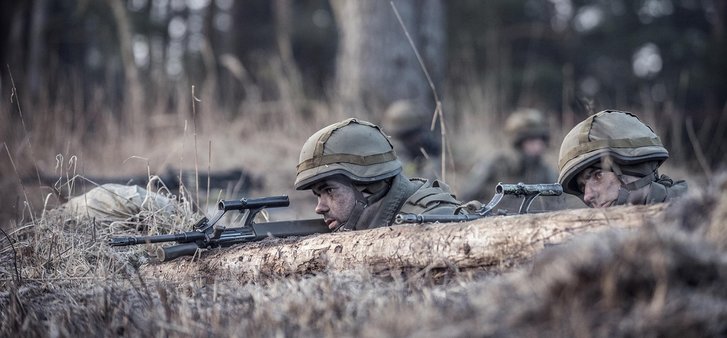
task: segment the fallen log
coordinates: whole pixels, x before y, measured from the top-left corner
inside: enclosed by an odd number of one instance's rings
[[[163,263],[153,263],[142,266],[140,270],[143,277],[169,281],[188,280],[195,277],[245,281],[264,276],[306,273],[328,270],[340,271],[355,268],[365,267],[375,272],[391,269],[426,268],[444,268],[501,267],[529,259],[547,245],[561,243],[579,234],[607,229],[626,229],[638,227],[649,221],[659,221],[666,204],[649,206],[632,206],[603,209],[580,209],[538,214],[490,217],[465,223],[404,225],[360,231],[315,235],[297,239],[278,239],[243,244],[228,248],[211,250],[203,253],[198,259],[185,258]]]

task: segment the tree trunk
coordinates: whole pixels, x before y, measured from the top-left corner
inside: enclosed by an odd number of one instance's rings
[[[315,272],[325,270],[345,270],[359,267],[370,268],[374,273],[392,269],[412,269],[455,267],[461,269],[478,267],[491,268],[502,268],[528,260],[546,245],[561,243],[579,234],[607,229],[635,228],[650,220],[657,220],[665,208],[664,204],[659,205],[619,207],[607,209],[580,209],[539,214],[486,218],[466,223],[395,226],[368,230],[310,236],[300,239],[274,240],[243,244],[235,247],[210,251],[203,254],[200,260],[193,261],[189,258],[181,258],[171,262],[142,266],[141,271],[143,276],[171,281],[199,277],[245,281],[271,275],[285,275]]]
[[[379,0],[370,1],[332,1],[331,5],[339,28],[339,48],[337,57],[336,86],[341,112],[348,116],[356,116],[379,120],[388,105],[398,99],[412,99],[434,111],[434,103],[429,85],[416,57],[393,11],[389,1]],[[440,82],[444,68],[445,42],[444,7],[440,0],[403,0],[395,2],[398,11],[428,70],[436,86]]]
[[[144,126],[148,125],[146,115],[142,112],[143,102],[143,87],[139,77],[133,54],[132,38],[133,33],[123,1],[109,0],[108,3],[112,12],[115,21],[119,43],[119,49],[123,65],[125,82],[124,86],[125,90],[123,109],[124,117],[126,120],[126,127],[131,131],[140,126]],[[145,136],[148,133],[140,133]]]
[[[44,71],[44,61],[48,53],[47,48],[46,32],[47,28],[47,12],[48,4],[46,0],[35,0],[32,6],[29,44],[29,49],[27,62],[27,68],[28,88],[32,98],[36,98],[40,95],[41,84],[44,79],[41,78]]]

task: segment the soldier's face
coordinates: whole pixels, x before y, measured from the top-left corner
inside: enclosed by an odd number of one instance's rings
[[[531,157],[539,157],[543,155],[547,147],[547,143],[544,139],[537,137],[539,138],[528,138],[522,141],[521,148],[524,154]]]
[[[618,193],[621,183],[617,176],[612,172],[591,167],[584,170],[576,177],[579,188],[584,195],[583,201],[590,207],[595,208],[604,208],[614,205],[618,197]]]
[[[315,208],[316,213],[322,215],[329,229],[336,229],[338,226],[347,222],[355,206],[355,194],[354,187],[337,180],[326,180],[314,184],[312,188],[313,193],[317,196],[318,202]]]

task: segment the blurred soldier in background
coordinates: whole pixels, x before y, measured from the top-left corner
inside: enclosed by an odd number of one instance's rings
[[[560,148],[559,163],[560,174],[558,181],[562,184],[564,192],[580,197],[589,207],[605,207],[628,204],[648,204],[668,201],[686,193],[688,184],[684,181],[674,181],[666,175],[659,175],[658,168],[670,156],[658,137],[649,126],[640,121],[635,115],[626,112],[606,110],[591,116],[577,125],[565,137]]]
[[[442,182],[416,178],[409,178],[402,173],[402,165],[389,139],[377,125],[355,119],[347,119],[326,127],[313,134],[304,144],[301,150],[295,183],[296,190],[311,190],[318,200],[315,212],[323,216],[328,227],[334,231],[367,229],[392,225],[398,213],[454,215],[460,204],[449,191],[449,187]]]
[[[499,182],[508,183],[554,183],[557,179],[557,173],[543,162],[543,156],[547,149],[550,136],[548,124],[542,112],[534,109],[520,109],[511,114],[505,122],[505,131],[510,141],[511,149],[494,157],[494,159],[481,161],[474,166],[463,187],[460,199],[466,201],[472,200],[489,201],[495,191],[495,187]],[[563,198],[537,198],[533,203],[533,210],[556,210],[562,208]],[[500,204],[505,209],[511,212],[518,210],[521,201],[511,196],[506,196]]]
[[[383,125],[384,131],[391,136],[391,141],[403,166],[403,173],[409,177],[420,177],[430,179],[437,179],[441,174],[441,145],[438,137],[431,131],[424,108],[416,106],[413,102],[406,100],[399,100],[390,105],[385,114]]]

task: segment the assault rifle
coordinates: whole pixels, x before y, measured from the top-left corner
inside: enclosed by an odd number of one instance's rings
[[[331,231],[322,219],[316,219],[285,221],[254,223],[255,216],[265,208],[289,207],[289,196],[273,196],[253,199],[243,198],[239,200],[223,200],[218,203],[218,213],[211,219],[204,217],[195,224],[192,231],[173,234],[133,237],[114,237],[109,240],[109,246],[125,246],[150,243],[175,242],[179,244],[157,249],[156,256],[161,261],[169,261],[181,256],[194,255],[198,249],[226,247],[241,243],[257,241],[270,237],[302,236],[319,233],[326,233]],[[244,213],[241,227],[227,228],[219,222],[227,211],[237,211]]]
[[[512,184],[507,184],[499,183],[496,187],[496,193],[490,201],[475,212],[470,214],[444,215],[399,214],[396,217],[395,224],[412,223],[432,223],[436,222],[445,223],[469,221],[489,216],[502,215],[500,211],[495,209],[505,195],[512,195],[518,198],[523,198],[518,214],[524,214],[528,212],[533,200],[538,196],[560,196],[563,191],[562,187],[559,183],[545,184],[526,184],[522,183]]]

